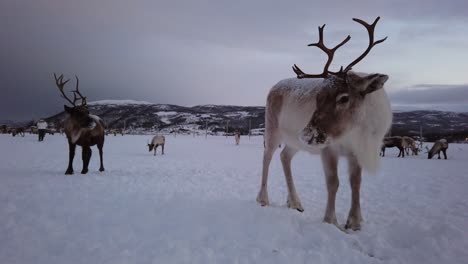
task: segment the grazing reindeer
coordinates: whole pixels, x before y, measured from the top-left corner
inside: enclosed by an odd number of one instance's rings
[[[407,156],[408,154],[409,156],[409,150],[413,151],[412,152],[412,155],[418,155],[419,149],[417,148],[415,140],[413,138],[406,136],[404,136],[402,137],[403,141],[403,146],[405,150]]]
[[[16,135],[24,137],[25,135],[25,131],[24,133],[25,129],[23,127],[20,127],[12,129],[12,136],[15,137]]]
[[[87,106],[86,99],[79,90],[79,80],[76,75],[76,88],[73,92],[74,97],[73,101],[65,95],[64,87],[70,80],[63,81],[63,74],[58,77],[54,74],[55,81],[62,97],[72,104],[72,108],[64,105],[65,112],[69,114],[69,116],[64,123],[64,130],[68,140],[69,148],[69,162],[68,167],[65,173],[67,175],[73,174],[73,161],[75,154],[76,145],[82,146],[82,155],[83,165],[81,173],[85,175],[88,171],[88,167],[92,153],[91,146],[97,145],[100,157],[100,166],[99,171],[104,171],[103,160],[103,155],[104,135],[105,125],[103,121],[97,116],[90,114]],[[81,105],[77,105],[77,100],[81,100]]]
[[[447,158],[446,150],[448,149],[448,143],[446,139],[439,139],[441,140],[437,140],[429,151],[428,154],[428,159],[432,159],[432,157],[436,154],[438,154],[438,159],[440,159],[440,153],[442,150],[444,157],[444,159],[448,159]]]
[[[350,71],[352,67],[362,60],[374,46],[384,41],[385,39],[374,41],[374,29],[379,18],[371,25],[359,19],[352,19],[367,28],[369,36],[369,46],[363,54],[348,65],[345,69],[341,68],[339,72],[332,72],[328,70],[336,50],[349,40],[350,36],[332,49],[327,48],[323,41],[323,30],[325,25],[319,28],[319,42],[308,46],[317,46],[329,56],[322,74],[306,74],[295,64],[293,68],[298,78],[282,80],[271,89],[267,98],[265,120],[265,144],[261,187],[257,200],[263,207],[269,204],[267,189],[268,170],[273,154],[281,142],[286,144],[280,155],[288,189],[287,206],[301,212],[304,210],[295,189],[291,169],[291,159],[300,150],[321,154],[328,192],[328,198],[324,221],[338,225],[335,213],[335,199],[339,183],[337,168],[339,156],[346,155],[349,165],[349,178],[352,190],[351,207],[345,228],[359,229],[362,220],[360,206],[360,189],[362,168],[374,173],[378,168],[379,157],[377,154],[384,136],[390,127],[392,116],[389,100],[383,88],[389,76],[381,74],[360,74]]]
[[[147,144],[150,152],[154,149],[154,156],[156,156],[157,147],[160,146],[161,146],[162,150],[162,155],[164,155],[164,149],[165,141],[165,137],[161,135],[158,135],[154,136],[151,142]]]
[[[404,148],[403,138],[399,136],[396,136],[392,137],[386,137],[383,139],[383,143],[381,147],[381,154],[384,158],[385,154],[385,148],[389,148],[396,147],[400,150],[399,151],[398,157],[400,157],[404,158],[405,155]]]

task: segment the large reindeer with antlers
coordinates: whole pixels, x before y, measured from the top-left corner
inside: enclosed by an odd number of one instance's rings
[[[61,93],[61,96],[69,102],[73,107],[64,106],[65,111],[70,115],[64,122],[64,130],[68,139],[69,149],[69,163],[65,174],[69,175],[73,174],[73,161],[75,154],[76,145],[82,146],[82,153],[83,167],[81,173],[85,175],[88,171],[88,167],[92,153],[91,146],[96,145],[99,151],[100,159],[100,166],[99,171],[104,171],[103,160],[103,150],[105,125],[103,121],[97,116],[90,114],[87,106],[86,97],[83,96],[79,90],[79,80],[76,75],[76,87],[74,91],[72,91],[74,97],[72,101],[64,92],[64,87],[70,80],[63,81],[64,76],[60,75],[58,78],[54,72],[54,75],[56,85]],[[78,100],[82,101],[80,105],[76,104]]]
[[[324,221],[338,226],[335,211],[335,199],[339,184],[337,165],[340,154],[347,157],[349,166],[349,179],[352,191],[351,206],[345,228],[360,229],[362,219],[360,205],[361,168],[373,173],[377,172],[379,159],[378,155],[383,137],[390,127],[392,116],[389,100],[383,88],[389,76],[382,74],[367,74],[352,72],[351,68],[361,61],[371,50],[376,45],[383,42],[386,38],[374,42],[374,30],[379,17],[371,25],[359,19],[352,19],[367,28],[369,39],[369,44],[365,52],[343,69],[343,66],[337,73],[328,70],[337,49],[350,40],[350,35],[334,48],[327,48],[324,43],[323,33],[325,25],[319,27],[319,42],[308,45],[317,47],[328,55],[328,59],[321,74],[306,74],[296,64],[292,67],[298,78],[285,79],[276,84],[270,91],[267,98],[265,119],[266,125],[261,188],[256,200],[263,206],[269,205],[267,183],[269,167],[273,154],[281,142],[286,144],[280,155],[288,189],[287,206],[301,212],[304,211],[294,185],[291,169],[291,160],[299,150],[321,154],[327,184],[328,198]]]

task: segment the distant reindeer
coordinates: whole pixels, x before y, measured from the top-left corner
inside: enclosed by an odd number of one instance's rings
[[[100,166],[99,171],[104,171],[103,160],[104,133],[105,125],[102,119],[95,115],[90,114],[87,106],[86,97],[83,96],[79,90],[79,80],[76,75],[76,88],[73,92],[74,97],[72,101],[64,92],[64,87],[70,80],[63,81],[64,76],[60,75],[58,78],[54,72],[54,75],[56,85],[61,93],[61,96],[69,102],[73,106],[71,107],[64,105],[65,112],[69,114],[68,118],[64,121],[64,130],[68,140],[69,148],[69,162],[68,167],[65,173],[67,175],[73,174],[73,161],[75,154],[76,145],[82,146],[82,155],[83,165],[81,173],[85,175],[88,171],[88,167],[92,153],[91,146],[97,145],[100,157]],[[80,105],[76,104],[78,100],[82,101]]]
[[[162,150],[162,155],[164,155],[164,149],[165,141],[165,137],[161,135],[158,135],[154,136],[151,142],[152,143],[148,143],[149,152],[151,152],[154,148],[154,156],[156,156],[157,147],[160,146],[161,146]]]
[[[13,128],[12,131],[12,136],[15,137],[17,135],[24,137],[25,135],[25,131],[24,133],[25,129],[23,127],[19,127],[17,128]]]
[[[234,138],[235,136],[235,141],[236,145],[239,145],[240,141],[240,132],[236,131],[238,132],[235,132]]]
[[[383,140],[383,142],[381,148],[381,156],[384,157],[385,155],[385,149],[388,148],[396,147],[400,150],[399,151],[398,157],[400,157],[404,158],[405,156],[404,147],[403,138],[399,136],[396,136],[392,137],[385,137]]]
[[[412,155],[418,155],[419,150],[417,146],[416,145],[416,141],[412,138],[408,136],[404,136],[402,137],[403,141],[403,146],[405,150],[407,156],[408,154],[409,156],[409,152],[411,149]]]
[[[282,80],[271,89],[267,98],[265,117],[265,145],[263,163],[261,188],[257,200],[263,207],[269,204],[267,185],[269,166],[274,153],[280,143],[286,143],[280,155],[288,189],[287,206],[302,212],[303,209],[294,185],[291,169],[291,159],[300,150],[312,153],[321,153],[328,191],[328,198],[324,221],[338,225],[335,213],[335,199],[339,183],[337,168],[339,156],[343,155],[347,157],[349,165],[349,179],[352,190],[351,207],[345,228],[360,229],[361,221],[360,196],[361,172],[363,168],[373,173],[377,172],[379,161],[378,152],[381,146],[382,139],[390,127],[392,116],[389,100],[383,88],[389,76],[381,74],[363,74],[350,71],[352,67],[362,60],[373,47],[386,39],[374,41],[374,30],[379,18],[371,25],[359,19],[352,19],[367,28],[369,36],[369,45],[365,52],[346,67],[337,72],[332,72],[328,70],[336,50],[350,40],[350,36],[331,50],[324,45],[323,36],[324,25],[319,28],[319,42],[308,45],[318,47],[329,56],[322,74],[306,74],[295,64],[293,68],[298,78]]]
[[[448,143],[446,139],[440,139],[435,142],[430,150],[429,149],[428,155],[428,159],[432,159],[432,157],[436,154],[438,154],[438,159],[440,159],[440,153],[442,150],[444,157],[444,159],[447,159],[447,155],[446,152],[448,148]]]

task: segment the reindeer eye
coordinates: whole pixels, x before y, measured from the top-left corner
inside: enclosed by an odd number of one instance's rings
[[[339,104],[344,104],[348,102],[349,101],[349,97],[348,94],[342,94],[338,96],[336,100],[336,103]]]

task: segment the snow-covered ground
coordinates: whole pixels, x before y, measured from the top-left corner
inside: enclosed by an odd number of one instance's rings
[[[107,263],[111,264],[126,263],[468,263],[468,145],[451,144],[448,151],[449,160],[427,160],[425,156],[396,158],[396,150],[388,150],[382,164],[382,171],[377,175],[364,175],[361,198],[364,221],[361,231],[345,233],[334,226],[322,222],[326,200],[326,189],[319,157],[300,152],[293,161],[293,172],[298,192],[306,212],[300,213],[285,206],[287,193],[278,151],[273,159],[269,183],[270,207],[261,207],[254,201],[259,189],[263,146],[261,137],[252,138],[242,137],[240,146],[235,146],[233,138],[218,137],[166,136],[166,155],[153,156],[146,147],[148,136],[110,136],[106,138],[104,157],[106,172],[98,173],[98,152],[94,148],[88,176],[79,174],[81,167],[80,148],[75,159],[75,176],[63,176],[67,164],[68,152],[65,137],[47,135],[44,142],[37,142],[36,136],[27,135],[23,138],[0,134],[0,263],[10,264],[19,263]],[[350,191],[346,171],[346,162],[341,162],[339,171],[341,184],[337,197],[337,215],[339,223],[344,224],[350,205]]]

